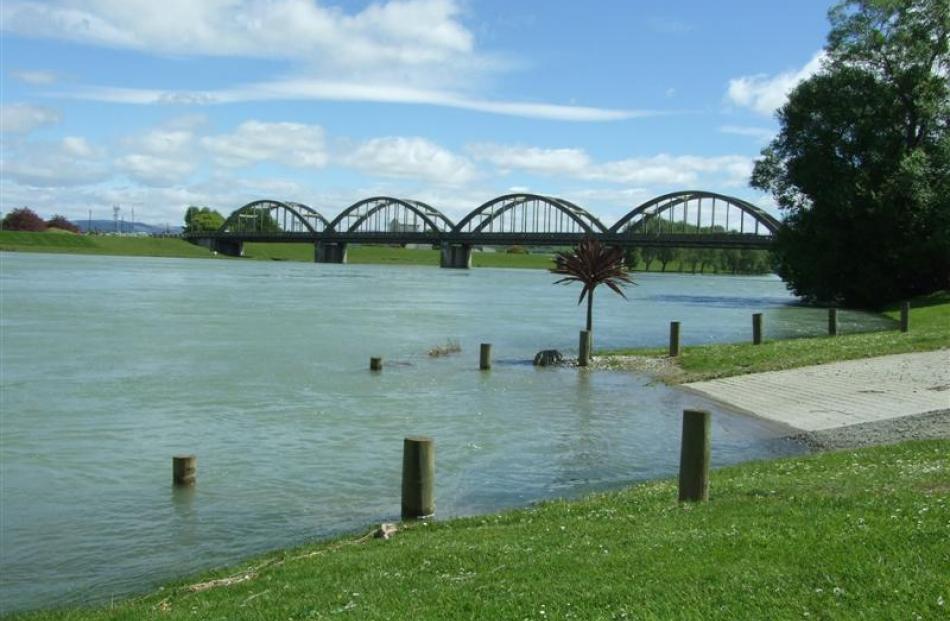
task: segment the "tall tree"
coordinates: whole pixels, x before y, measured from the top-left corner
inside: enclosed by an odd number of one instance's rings
[[[554,284],[581,282],[583,287],[577,304],[582,303],[587,297],[587,310],[586,331],[592,331],[592,316],[593,294],[596,287],[604,284],[626,299],[621,287],[633,283],[624,261],[624,251],[620,246],[609,247],[602,244],[597,238],[585,237],[573,250],[555,254],[555,267],[551,269],[554,274],[565,275]]]
[[[786,217],[775,241],[776,269],[796,293],[812,300],[870,306],[950,286],[950,60],[950,4],[945,0],[845,0],[828,12],[831,25],[823,69],[795,89],[778,115],[781,129],[755,166],[751,185],[772,193]]]
[[[185,219],[185,231],[190,232],[213,231],[217,230],[223,225],[225,218],[218,212],[207,207],[201,207],[191,206],[186,210]]]
[[[39,232],[44,231],[47,227],[45,222],[33,211],[27,207],[11,210],[2,220],[2,228],[5,230],[11,230],[35,232]]]

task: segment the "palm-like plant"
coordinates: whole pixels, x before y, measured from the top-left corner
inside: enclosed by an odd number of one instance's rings
[[[572,251],[558,252],[555,257],[555,267],[550,270],[552,273],[566,275],[553,284],[567,284],[578,281],[584,285],[578,301],[578,305],[587,297],[587,331],[592,331],[592,307],[594,290],[599,284],[604,284],[626,299],[622,287],[628,284],[635,284],[629,275],[624,260],[624,250],[619,247],[607,247],[594,237],[585,237]]]

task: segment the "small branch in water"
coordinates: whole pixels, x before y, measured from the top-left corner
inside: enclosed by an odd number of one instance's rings
[[[427,353],[431,357],[442,357],[461,352],[461,347],[459,341],[456,339],[450,339],[444,344],[435,346],[429,349]]]

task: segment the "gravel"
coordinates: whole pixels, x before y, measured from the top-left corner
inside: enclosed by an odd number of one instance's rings
[[[803,433],[790,436],[794,440],[799,441],[816,450],[837,450],[859,448],[911,440],[936,439],[950,438],[950,410],[940,410],[921,414],[852,425],[833,429],[828,429]]]

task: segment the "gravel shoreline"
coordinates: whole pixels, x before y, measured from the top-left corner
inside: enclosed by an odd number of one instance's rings
[[[936,409],[925,412],[811,431],[804,431],[788,435],[790,439],[801,443],[816,451],[845,450],[900,442],[910,440],[939,439],[950,438],[950,409]],[[659,381],[674,384],[685,375],[670,358],[638,356],[593,357],[590,368],[636,371],[650,375]],[[936,388],[945,389],[944,385]]]
[[[939,439],[950,438],[950,409],[830,429],[795,434],[789,437],[806,445],[812,449],[822,451],[852,449],[900,442],[910,440]]]

